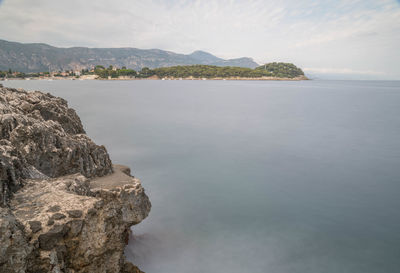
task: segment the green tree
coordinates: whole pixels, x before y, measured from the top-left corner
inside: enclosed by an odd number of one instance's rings
[[[146,78],[154,75],[154,71],[147,67],[145,67],[141,69],[139,73],[139,76],[143,78]]]

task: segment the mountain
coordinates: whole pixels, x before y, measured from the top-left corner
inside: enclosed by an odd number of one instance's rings
[[[188,55],[192,58],[202,63],[198,63],[200,64],[204,64],[207,63],[207,64],[217,62],[221,60],[221,59],[207,52],[201,51],[196,51]]]
[[[187,65],[200,64],[222,66],[234,66],[254,68],[259,65],[250,58],[241,58],[224,60],[204,51],[196,51],[191,54],[186,55],[158,49],[117,48],[90,48],[82,47],[60,48],[41,43],[33,43],[27,44],[0,40],[0,70],[5,70],[12,69],[13,71],[30,72],[69,70],[78,70],[91,68],[97,65],[109,66],[110,65],[120,67],[124,66],[132,69],[139,70],[144,67],[154,68],[181,65]]]

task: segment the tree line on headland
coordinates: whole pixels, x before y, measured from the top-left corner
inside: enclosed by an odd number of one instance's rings
[[[165,78],[204,78],[208,79],[213,78],[261,78],[265,77],[278,78],[291,78],[304,77],[304,72],[293,64],[289,63],[273,62],[258,67],[254,69],[241,67],[202,65],[177,66],[156,68],[152,69],[145,67],[138,71],[124,67],[118,68],[112,66],[106,67],[99,65],[90,70],[86,69],[79,71],[68,71],[32,73],[26,73],[7,71],[0,71],[0,78],[22,78],[47,77],[51,76],[58,77],[73,77],[78,78],[84,75],[94,75],[102,79],[126,77],[131,78],[148,78],[152,77]]]

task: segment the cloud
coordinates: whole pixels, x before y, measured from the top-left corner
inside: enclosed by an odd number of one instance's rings
[[[77,0],[63,1],[37,0],[33,6],[29,0],[6,0],[0,7],[0,26],[0,38],[24,42],[43,42],[59,46],[122,47],[157,48],[183,53],[189,53],[195,50],[204,50],[225,58],[248,56],[253,57],[257,62],[284,61],[293,62],[302,67],[329,67],[336,69],[347,67],[355,71],[381,71],[392,77],[400,77],[400,56],[397,52],[400,45],[400,4],[394,0],[329,0],[323,1],[305,0],[301,1],[289,0],[208,0],[147,0],[81,1]]]

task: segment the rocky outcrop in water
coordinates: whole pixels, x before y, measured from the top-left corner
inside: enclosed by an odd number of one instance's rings
[[[80,120],[74,110],[69,108],[65,100],[46,94],[0,87],[0,268],[1,272],[141,272],[135,266],[125,261],[123,251],[129,237],[130,227],[142,221],[149,213],[151,205],[138,179],[131,176],[128,168],[121,166],[113,166],[104,146],[98,146],[86,135]]]

